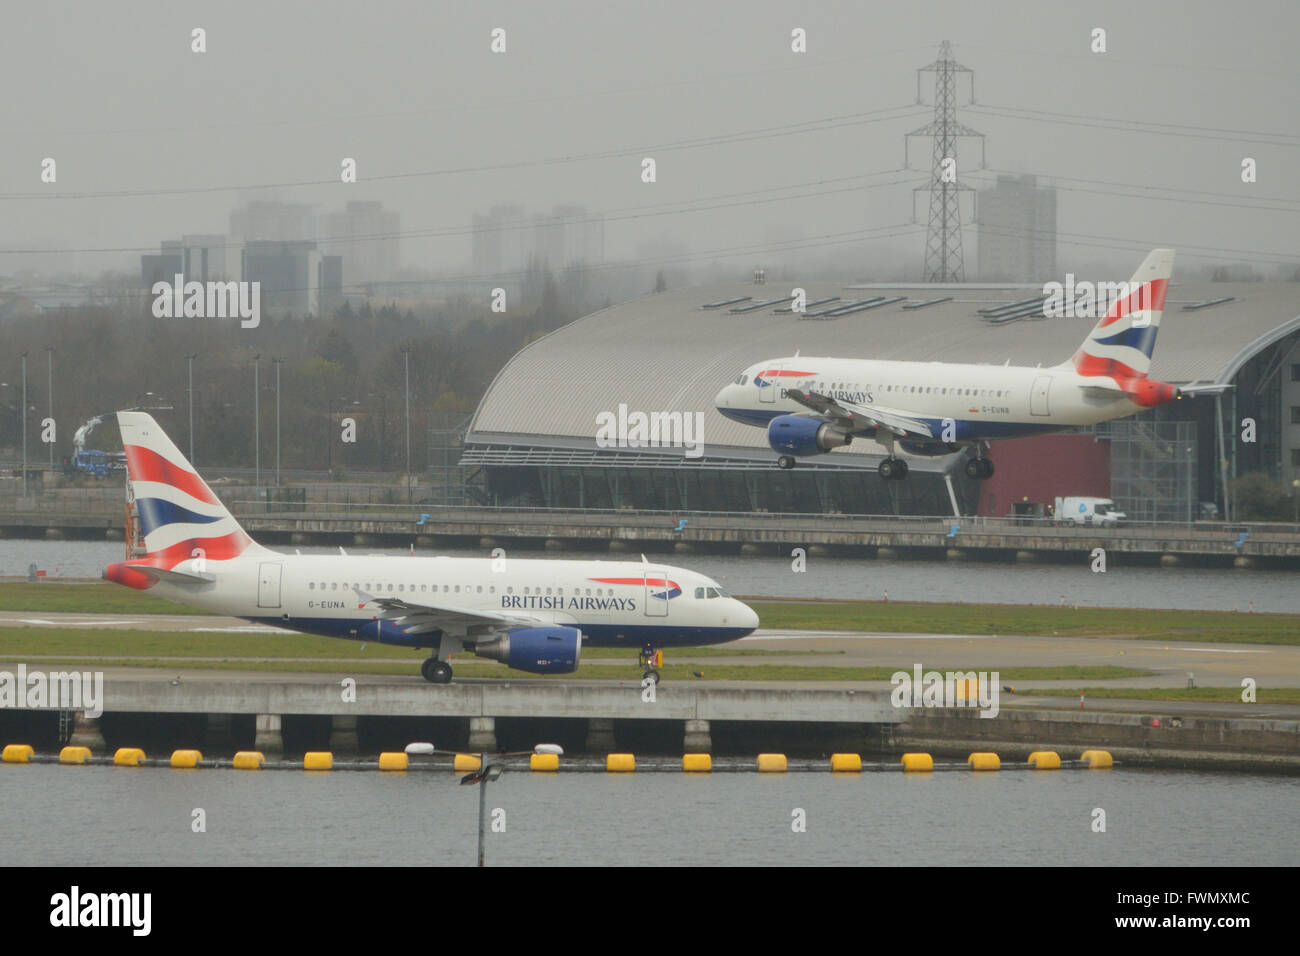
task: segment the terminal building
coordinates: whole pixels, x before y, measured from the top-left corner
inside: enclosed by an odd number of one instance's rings
[[[508,362],[489,387],[464,435],[460,464],[469,499],[502,506],[900,515],[1012,514],[1023,504],[1087,494],[1112,497],[1135,520],[1190,521],[1213,512],[1232,518],[1231,479],[1253,471],[1290,483],[1300,477],[1300,283],[1174,283],[1169,289],[1150,376],[1173,384],[1230,385],[1222,393],[1186,398],[1094,429],[992,443],[995,477],[981,483],[966,479],[961,467],[967,452],[933,458],[908,456],[910,475],[905,481],[881,481],[875,470],[884,450],[866,438],[781,471],[764,430],[724,419],[712,405],[717,391],[753,362],[794,354],[921,361],[1053,366],[1068,359],[1096,322],[1091,318],[1044,317],[1042,288],[1009,284],[850,286],[806,283],[807,302],[835,298],[836,315],[789,312],[786,287],[735,283],[654,294],[593,313],[528,345]],[[610,447],[598,438],[602,416],[616,415],[623,412],[683,413],[702,425],[701,447]]]

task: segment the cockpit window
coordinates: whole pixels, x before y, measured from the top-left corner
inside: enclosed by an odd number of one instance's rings
[[[708,599],[711,599],[728,596],[719,587],[709,587],[707,590],[707,595]]]
[[[696,587],[694,590],[694,598],[698,600],[699,599],[703,599],[705,596],[705,588],[701,587]]]

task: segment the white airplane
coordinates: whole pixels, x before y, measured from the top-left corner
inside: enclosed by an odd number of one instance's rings
[[[1039,434],[1131,415],[1201,389],[1182,389],[1147,377],[1174,260],[1174,249],[1153,249],[1072,358],[1056,366],[1036,367],[791,356],[753,364],[716,395],[715,406],[727,418],[766,429],[781,468],[794,468],[797,457],[827,453],[861,436],[876,440],[888,453],[877,468],[882,479],[902,479],[908,474],[907,462],[894,456],[896,447],[915,455],[945,455],[973,445],[977,454],[963,466],[969,479],[991,478],[994,464],[986,457],[989,440]]]
[[[450,655],[463,649],[532,673],[571,673],[577,669],[582,645],[640,648],[646,677],[658,682],[663,647],[713,644],[746,636],[758,626],[757,614],[706,576],[678,567],[640,562],[361,556],[281,554],[253,542],[150,414],[126,411],[116,413],[128,465],[129,490],[137,510],[147,554],[107,566],[103,576],[114,582],[218,613],[313,634],[435,650],[422,665],[421,674],[433,684],[451,681]]]

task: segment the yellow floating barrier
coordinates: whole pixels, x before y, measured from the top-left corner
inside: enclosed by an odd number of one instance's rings
[[[1038,770],[1056,770],[1061,768],[1061,761],[1059,755],[1053,751],[1038,751],[1030,754],[1028,758],[1028,763]]]
[[[530,755],[530,770],[537,772],[558,772],[559,766],[559,755],[551,753],[534,753]]]
[[[961,704],[975,704],[979,702],[980,683],[978,679],[963,678],[954,681],[954,688],[956,703]]]
[[[114,764],[120,766],[136,767],[141,765],[145,759],[145,755],[142,749],[138,748],[130,748],[124,747],[117,750],[114,755]]]
[[[457,753],[454,757],[454,761],[453,768],[455,772],[471,772],[479,770],[482,766],[482,762],[481,758],[470,754]]]
[[[305,752],[304,757],[303,769],[309,771],[328,771],[332,770],[332,752]]]
[[[257,751],[240,751],[235,754],[233,758],[233,768],[243,770],[260,770],[266,761],[262,753]]]
[[[712,769],[711,755],[706,753],[692,753],[683,755],[682,762],[682,767],[684,772],[705,773],[709,773]]]
[[[202,761],[202,755],[200,751],[191,749],[183,749],[174,751],[171,756],[170,764],[172,768],[193,769],[197,767],[198,763]]]
[[[1083,752],[1080,759],[1087,762],[1090,769],[1108,769],[1113,767],[1113,761],[1112,756],[1108,751],[1100,750],[1088,750]]]
[[[860,754],[850,754],[838,753],[831,756],[831,770],[834,772],[861,772],[862,768],[862,760]]]
[[[379,755],[378,769],[381,771],[407,771],[409,764],[409,759],[407,754],[403,752],[384,752]]]
[[[34,753],[33,749],[30,745],[22,744],[10,744],[5,746],[0,754],[0,761],[7,763],[28,763],[31,757]]]
[[[969,755],[968,760],[968,764],[971,770],[978,771],[996,771],[1000,770],[1000,759],[996,753],[986,752],[977,752]]]
[[[758,772],[768,772],[783,773],[787,771],[787,757],[783,754],[760,753],[757,757],[757,766]]]
[[[68,745],[62,748],[59,755],[59,760],[60,764],[78,765],[86,763],[92,754],[89,747]]]
[[[904,772],[933,772],[933,757],[928,753],[904,753],[901,760]]]
[[[607,755],[606,766],[607,772],[634,772],[635,768],[635,759],[633,754],[622,753],[618,754],[611,753]]]

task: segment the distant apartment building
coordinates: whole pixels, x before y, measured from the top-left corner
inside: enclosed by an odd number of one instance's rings
[[[160,245],[160,253],[141,255],[141,275],[142,283],[145,288],[152,288],[158,281],[173,282],[176,275],[183,272],[182,242],[175,240],[165,240]]]
[[[533,251],[537,258],[553,270],[559,270],[576,263],[598,263],[604,260],[604,216],[591,214],[585,206],[573,204],[555,205],[550,214],[537,214],[534,218]]]
[[[280,242],[259,240],[245,243],[243,254],[243,275],[248,282],[259,282],[262,308],[302,315],[319,315],[334,308],[340,300],[342,264],[339,256],[323,256],[315,241]]]
[[[981,281],[1039,282],[1052,280],[1056,275],[1056,190],[1052,187],[1039,187],[1033,175],[999,175],[995,186],[977,192],[978,273]]]
[[[317,239],[317,226],[314,206],[304,203],[288,203],[270,200],[257,200],[248,203],[230,213],[230,232],[233,237],[246,241],[266,240],[271,241],[290,242]]]
[[[474,275],[490,277],[522,272],[527,264],[529,245],[525,240],[526,222],[524,208],[518,205],[495,205],[485,214],[475,214],[473,218],[472,243],[472,270]]]
[[[604,217],[576,204],[563,204],[554,206],[550,213],[538,213],[528,218],[523,207],[518,205],[494,205],[487,214],[475,214],[473,222],[472,255],[473,273],[477,276],[499,276],[522,273],[532,260],[556,272],[579,262],[593,264],[604,260]]]
[[[343,264],[343,284],[350,285],[385,281],[394,277],[400,265],[400,220],[397,212],[384,209],[383,204],[376,201],[350,201],[343,210],[326,215],[322,252],[340,256]]]

